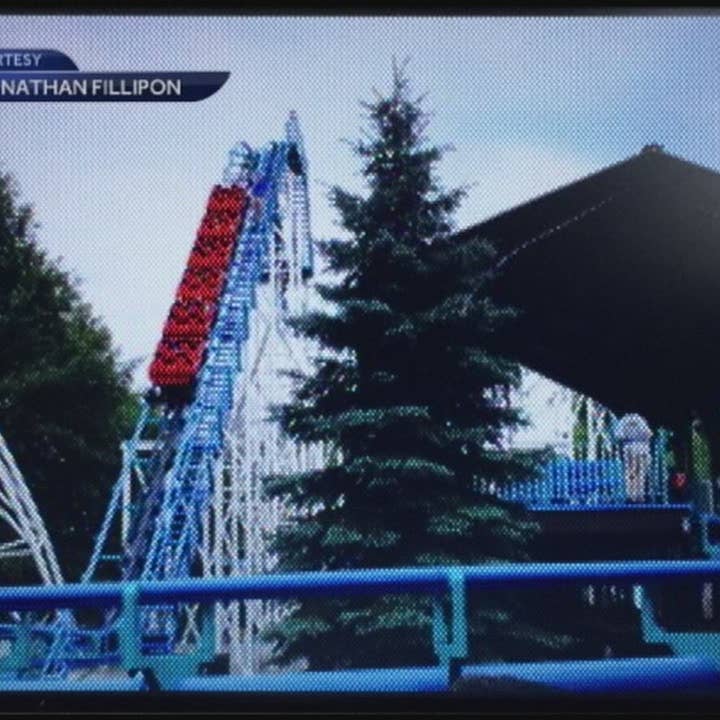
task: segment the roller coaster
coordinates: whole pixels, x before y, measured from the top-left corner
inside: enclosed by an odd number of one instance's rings
[[[19,538],[0,547],[0,555],[32,554],[46,588],[1,588],[0,610],[9,615],[0,632],[8,651],[0,659],[0,690],[78,689],[139,690],[157,686],[168,689],[264,691],[427,691],[446,690],[460,677],[514,675],[562,686],[569,666],[460,666],[468,654],[464,591],[472,585],[617,579],[635,582],[644,635],[675,650],[677,658],[600,661],[585,668],[597,687],[657,687],[662,673],[669,672],[687,684],[720,687],[720,651],[715,634],[670,633],[659,626],[650,601],[639,586],[656,577],[693,576],[707,581],[720,579],[712,533],[714,514],[693,501],[675,502],[669,493],[664,431],[657,432],[645,455],[650,461],[646,482],[639,488],[628,483],[633,453],[602,460],[557,460],[546,467],[542,477],[502,489],[506,500],[523,503],[535,512],[619,508],[680,510],[695,521],[707,559],[688,564],[661,563],[543,567],[401,569],[383,572],[278,574],[268,542],[281,523],[298,521],[292,506],[263,496],[265,476],[321,467],[328,459],[323,445],[295,443],[282,434],[272,409],[290,397],[293,373],[312,371],[312,359],[322,350],[291,330],[286,318],[309,310],[314,263],[310,225],[307,160],[296,114],[290,113],[283,138],[256,150],[243,142],[232,148],[221,181],[211,189],[200,225],[148,371],[153,387],[144,397],[135,430],[123,446],[123,462],[87,566],[77,586],[64,584],[50,541],[9,451],[0,441],[0,513]],[[435,607],[433,639],[439,667],[341,673],[259,673],[269,656],[261,632],[284,615],[287,599],[305,594],[361,591],[430,593]],[[210,666],[223,658],[224,677],[205,677]]]

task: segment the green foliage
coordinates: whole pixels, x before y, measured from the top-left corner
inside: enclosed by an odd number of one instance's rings
[[[609,456],[612,452],[613,436],[611,413],[600,406],[588,397],[576,394],[573,401],[573,410],[574,418],[572,431],[573,451],[573,458],[581,460],[587,460],[593,458],[601,459]],[[591,414],[597,414],[601,415],[594,421],[600,423],[592,446],[588,428]]]
[[[75,580],[85,564],[120,463],[119,443],[132,425],[139,403],[129,390],[131,366],[121,364],[107,328],[93,315],[90,306],[82,300],[75,281],[35,243],[32,208],[17,203],[17,193],[9,176],[0,174],[0,370],[0,429],[15,457],[48,528],[66,579]],[[2,568],[3,577],[35,581],[32,567],[5,563]]]
[[[403,72],[396,72],[391,92],[366,105],[371,132],[354,145],[369,192],[365,198],[335,187],[330,195],[350,239],[325,241],[320,248],[340,281],[319,288],[333,310],[315,312],[293,320],[295,329],[327,348],[311,376],[300,378],[294,401],[276,412],[285,430],[297,440],[322,443],[336,450],[336,461],[319,470],[269,479],[269,495],[288,495],[305,518],[281,529],[274,542],[282,570],[353,568],[477,563],[527,559],[528,544],[537,529],[520,508],[478,491],[484,482],[502,483],[534,475],[540,457],[502,448],[503,432],[522,423],[519,411],[502,401],[506,389],[520,382],[520,368],[494,351],[496,330],[514,318],[510,309],[496,306],[488,290],[494,275],[494,249],[487,241],[454,242],[452,215],[464,195],[464,189],[442,190],[434,170],[444,151],[428,144],[423,134],[427,120],[419,100],[411,99]],[[421,598],[356,599],[304,601],[268,635],[276,642],[277,661],[307,658],[310,669],[432,663],[429,602]],[[507,602],[500,611],[486,598],[475,614],[475,629],[489,637],[491,627],[510,628]],[[503,632],[497,631],[495,646],[484,649],[501,657]]]
[[[711,460],[710,448],[706,434],[699,421],[695,421],[692,425],[691,438],[692,463],[693,475],[700,482],[708,483],[712,481]]]

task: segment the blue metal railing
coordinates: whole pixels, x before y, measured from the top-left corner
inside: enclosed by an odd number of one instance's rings
[[[668,579],[693,579],[707,582],[720,579],[720,560],[684,560],[680,561],[648,561],[432,567],[424,568],[368,569],[327,572],[309,572],[211,579],[183,579],[66,585],[51,587],[5,587],[0,592],[0,611],[45,611],[53,609],[118,608],[117,637],[117,663],[127,671],[142,670],[153,673],[162,687],[177,687],[197,676],[201,665],[212,658],[214,644],[213,603],[226,600],[302,598],[324,596],[407,594],[429,597],[433,602],[433,645],[439,662],[435,674],[446,671],[448,683],[468,654],[467,591],[472,590],[528,588],[561,583],[585,584],[603,580],[646,585]],[[194,653],[156,655],[144,653],[142,609],[148,606],[175,606],[179,603],[199,603],[201,639]],[[642,604],[643,626],[655,642],[666,642],[686,658],[701,658],[703,668],[716,667],[720,684],[720,637],[706,633],[670,633],[657,626],[651,605],[646,601]],[[28,648],[34,634],[32,626],[24,621],[16,626],[12,653],[4,659],[5,669],[19,672],[38,663]],[[106,654],[101,659],[107,663],[111,657]],[[12,633],[6,626],[4,637]]]
[[[548,509],[559,507],[613,507],[627,505],[631,499],[628,493],[625,464],[621,459],[581,460],[572,460],[568,458],[559,458],[546,464],[538,477],[512,482],[498,490],[498,494],[505,499],[522,503],[531,508]],[[670,504],[668,489],[667,444],[670,434],[661,428],[654,434],[647,477],[640,497],[631,498],[636,504],[666,506]]]
[[[549,462],[543,469],[542,474],[538,479],[512,483],[501,491],[501,495],[509,500],[520,502],[529,506],[578,505],[587,505],[592,506],[621,504],[625,498],[625,487],[623,466],[620,460],[577,461],[566,459]]]

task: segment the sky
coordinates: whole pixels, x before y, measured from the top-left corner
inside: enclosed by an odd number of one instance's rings
[[[147,385],[146,370],[195,234],[210,187],[219,180],[230,148],[240,139],[257,147],[281,136],[288,111],[296,109],[303,130],[309,166],[313,234],[320,239],[342,234],[327,198],[329,184],[362,191],[357,161],[342,138],[357,139],[364,122],[360,102],[389,87],[392,58],[409,58],[408,73],[416,94],[427,93],[425,105],[433,117],[427,133],[433,142],[453,146],[437,170],[445,186],[470,185],[468,196],[457,215],[458,228],[471,224],[635,154],[647,143],[662,143],[668,152],[720,170],[720,19],[715,17],[458,17],[454,18],[270,17],[0,17],[0,41],[5,48],[53,48],[68,54],[84,71],[230,71],[230,79],[216,95],[198,103],[8,103],[0,106],[0,167],[16,177],[24,200],[33,203],[39,223],[38,242],[80,279],[82,292],[110,329],[123,358],[141,361],[134,381],[139,389]]]

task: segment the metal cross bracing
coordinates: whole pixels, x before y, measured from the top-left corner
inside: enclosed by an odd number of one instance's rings
[[[22,475],[2,435],[0,435],[0,519],[13,536],[0,544],[0,559],[31,557],[41,580],[44,585],[58,585],[63,583],[63,576],[53,547],[44,524]],[[66,613],[60,610],[47,616],[41,624],[50,624],[57,627],[67,622]],[[7,620],[0,628],[12,631],[18,626],[19,616],[15,613],[11,613]]]
[[[0,559],[32,558],[40,579],[44,585],[58,585],[63,583],[63,576],[52,544],[44,524],[20,470],[2,435],[0,435],[0,519],[12,536],[0,543]],[[9,613],[6,623],[0,624],[0,630],[8,630],[12,633],[17,628],[20,618],[17,613]],[[46,617],[45,622],[56,624],[63,621],[62,611],[55,611]]]
[[[246,348],[245,372],[238,376],[237,398],[228,429],[226,463],[220,481],[224,486],[223,492],[215,493],[213,508],[213,532],[207,536],[213,540],[206,554],[214,576],[267,573],[275,568],[275,559],[269,551],[267,542],[280,523],[289,518],[290,508],[278,498],[268,501],[263,495],[263,478],[276,473],[298,472],[305,468],[318,466],[323,460],[320,446],[306,446],[291,442],[269,416],[271,407],[286,400],[291,390],[291,382],[283,372],[308,369],[305,341],[296,337],[283,321],[284,311],[276,303],[275,283],[280,281],[271,270],[269,282],[259,289],[257,309],[252,319],[250,338]],[[237,604],[222,611],[216,620],[219,647],[230,656],[231,669],[240,672],[256,671],[263,649],[257,638],[267,623],[279,617],[282,610],[275,602],[254,600],[244,603],[244,623],[229,619],[241,611]],[[288,298],[289,305],[303,301],[301,289]],[[244,548],[242,555],[237,552],[238,547]]]
[[[0,518],[11,531],[14,537],[0,543],[0,558],[31,557],[44,584],[58,584],[63,582],[62,574],[52,545],[43,522],[22,475],[2,435],[0,435]]]
[[[123,465],[83,581],[96,581],[112,562],[123,579],[162,579],[194,576],[217,577],[271,572],[276,562],[267,543],[279,524],[290,516],[286,502],[264,498],[263,478],[274,472],[291,472],[318,466],[323,460],[320,446],[299,446],[284,435],[270,415],[271,407],[290,399],[291,381],[284,371],[307,371],[315,348],[289,328],[285,318],[305,311],[313,260],[308,205],[307,168],[297,117],[292,113],[286,125],[286,137],[256,152],[243,142],[232,149],[223,177],[223,188],[239,188],[248,197],[207,342],[204,359],[192,388],[156,388],[156,397],[149,393],[133,437],[123,446]],[[250,600],[216,604],[215,623],[216,653],[228,653],[232,672],[256,672],[264,649],[258,637],[266,625],[284,612],[276,602]],[[143,610],[143,628],[165,647],[190,648],[199,641],[195,608],[186,605],[180,614],[172,607]],[[70,615],[54,643],[45,671],[68,671],[62,656],[72,655],[77,629]],[[119,527],[119,552],[111,553],[111,527]],[[117,614],[109,613],[105,633],[111,632]]]
[[[312,252],[310,239],[306,172],[290,171],[277,174],[277,185],[268,199],[271,212],[271,227],[260,228],[261,235],[253,244],[266,250],[262,270],[265,282],[256,285],[255,308],[248,316],[248,336],[241,355],[242,372],[237,375],[234,391],[235,401],[226,431],[224,460],[206,522],[210,531],[205,534],[204,559],[206,576],[222,577],[240,574],[263,574],[274,570],[275,559],[268,549],[268,541],[281,522],[289,519],[290,508],[279,499],[267,500],[263,494],[263,478],[276,473],[297,472],[323,463],[322,447],[294,443],[282,433],[278,425],[270,416],[272,407],[289,399],[293,387],[287,371],[310,371],[309,360],[317,351],[306,339],[298,337],[284,321],[288,315],[299,315],[305,311],[309,292],[307,278],[312,269]],[[218,651],[229,655],[231,672],[256,672],[266,651],[259,637],[263,629],[282,615],[283,607],[274,601],[251,600],[218,607],[215,623]],[[287,129],[288,145],[299,153],[294,162],[306,167],[296,117],[291,116]],[[293,166],[292,154],[288,153],[288,166]]]

